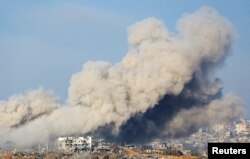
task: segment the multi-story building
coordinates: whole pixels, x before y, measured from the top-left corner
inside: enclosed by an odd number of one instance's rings
[[[62,137],[58,138],[58,149],[61,150],[68,150],[72,151],[77,149],[78,150],[84,151],[85,150],[91,150],[92,148],[92,137],[90,136],[85,137],[87,138],[83,137]]]

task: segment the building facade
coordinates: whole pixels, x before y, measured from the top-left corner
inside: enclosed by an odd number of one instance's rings
[[[74,150],[80,151],[84,151],[91,150],[92,148],[92,137],[90,136],[85,137],[87,138],[83,137],[62,137],[58,138],[58,148],[59,150],[68,151],[76,151]]]

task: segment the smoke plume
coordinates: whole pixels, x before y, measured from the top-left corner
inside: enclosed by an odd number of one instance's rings
[[[69,96],[65,104],[59,103],[54,95],[46,91],[42,90],[28,92],[25,96],[20,95],[11,97],[8,101],[1,101],[0,106],[0,130],[1,138],[14,141],[21,145],[45,142],[54,137],[64,135],[82,134],[96,131],[120,141],[145,142],[153,138],[166,136],[170,133],[176,135],[189,133],[191,129],[210,125],[216,123],[235,119],[243,114],[244,105],[239,98],[232,94],[222,95],[222,81],[214,76],[216,69],[222,65],[225,59],[230,53],[236,34],[230,22],[221,16],[213,9],[207,7],[203,7],[192,14],[185,14],[179,21],[177,25],[178,34],[174,34],[168,31],[163,22],[155,18],[150,18],[136,23],[128,29],[129,52],[118,64],[111,64],[105,61],[87,62],[80,71],[72,76],[68,92]]]

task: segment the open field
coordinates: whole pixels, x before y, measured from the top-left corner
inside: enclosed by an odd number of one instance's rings
[[[100,154],[96,153],[89,153],[71,154],[57,153],[53,152],[43,153],[38,153],[14,152],[4,152],[0,153],[0,159],[201,159],[204,157],[191,156],[185,155],[179,156],[169,155],[149,154],[144,154],[134,150],[130,149],[124,149],[123,153],[104,153]]]

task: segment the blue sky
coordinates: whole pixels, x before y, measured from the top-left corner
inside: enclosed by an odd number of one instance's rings
[[[222,15],[228,18],[233,24],[235,28],[239,33],[239,37],[234,46],[233,54],[227,60],[225,65],[218,71],[218,75],[224,82],[224,92],[230,91],[240,96],[250,108],[250,99],[248,94],[250,91],[250,52],[250,1],[244,0],[238,1],[234,0],[230,1],[223,0],[197,1],[199,0],[185,1],[163,0],[151,1],[153,0],[140,0],[136,1],[132,0],[120,1],[116,0],[98,1],[95,0],[83,1],[50,0],[36,1],[27,0],[23,1],[14,0],[12,1],[4,0],[0,2],[0,72],[1,76],[0,85],[0,99],[6,99],[13,94],[26,92],[28,90],[38,88],[40,85],[47,89],[52,89],[63,101],[67,96],[67,91],[71,75],[79,71],[85,62],[91,60],[104,60],[113,63],[118,62],[126,53],[128,48],[127,41],[127,27],[131,25],[135,22],[150,17],[155,17],[162,20],[170,31],[176,32],[176,23],[181,16],[185,13],[194,11],[203,6],[209,6],[215,9]],[[250,117],[250,111],[246,114]]]

